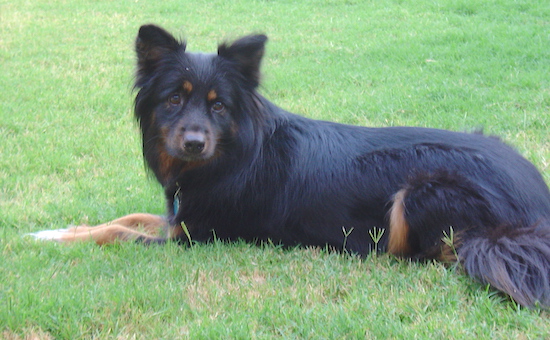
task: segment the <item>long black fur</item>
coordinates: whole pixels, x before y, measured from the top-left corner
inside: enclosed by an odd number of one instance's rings
[[[206,241],[215,236],[222,239],[269,240],[287,245],[328,246],[364,255],[374,249],[374,242],[369,233],[374,228],[389,229],[389,214],[396,192],[403,192],[404,216],[409,228],[406,240],[407,252],[402,255],[417,259],[440,258],[444,250],[443,236],[452,230],[458,258],[468,274],[505,292],[522,305],[550,307],[550,192],[541,175],[533,165],[497,138],[432,129],[411,127],[368,128],[307,119],[282,110],[260,95],[256,90],[260,81],[260,65],[267,37],[260,35],[244,37],[231,44],[220,44],[218,54],[187,54],[185,44],[157,26],[149,25],[141,27],[136,43],[138,61],[135,111],[143,136],[143,151],[147,163],[165,190],[169,220],[175,229],[184,221],[193,240]],[[389,233],[387,229],[377,247],[382,250],[387,249]],[[184,242],[188,236],[174,232],[174,238]]]

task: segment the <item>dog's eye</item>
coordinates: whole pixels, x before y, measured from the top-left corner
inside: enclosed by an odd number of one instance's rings
[[[211,108],[212,110],[212,112],[219,114],[223,113],[225,109],[225,105],[221,102],[218,101],[213,104]]]
[[[183,99],[184,98],[180,95],[181,94],[175,93],[171,95],[168,100],[170,104],[175,105],[179,105],[182,103]]]

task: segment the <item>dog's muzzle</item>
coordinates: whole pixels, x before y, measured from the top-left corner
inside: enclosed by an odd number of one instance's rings
[[[198,155],[202,153],[206,146],[206,137],[204,133],[200,132],[194,132],[190,131],[184,133],[183,140],[183,147],[185,152],[191,155]]]

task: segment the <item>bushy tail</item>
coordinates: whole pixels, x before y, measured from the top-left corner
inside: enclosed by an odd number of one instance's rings
[[[516,229],[505,228],[488,235],[465,237],[458,249],[458,256],[460,261],[469,275],[502,291],[509,295],[519,304],[530,307],[550,308],[550,220],[536,227]],[[491,235],[500,235],[495,238]]]

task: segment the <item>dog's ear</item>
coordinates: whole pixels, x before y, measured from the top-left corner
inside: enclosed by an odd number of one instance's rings
[[[264,54],[265,44],[267,40],[267,36],[263,35],[250,35],[237,40],[231,44],[223,44],[218,46],[218,56],[228,59],[237,63],[243,76],[250,82],[253,87],[257,87],[259,85],[261,76],[260,69],[261,61]]]
[[[138,75],[138,80],[154,71],[159,61],[165,54],[179,50],[185,51],[185,43],[179,41],[166,31],[158,26],[152,25],[144,25],[140,27],[138,35],[135,42],[135,49],[137,57]]]

